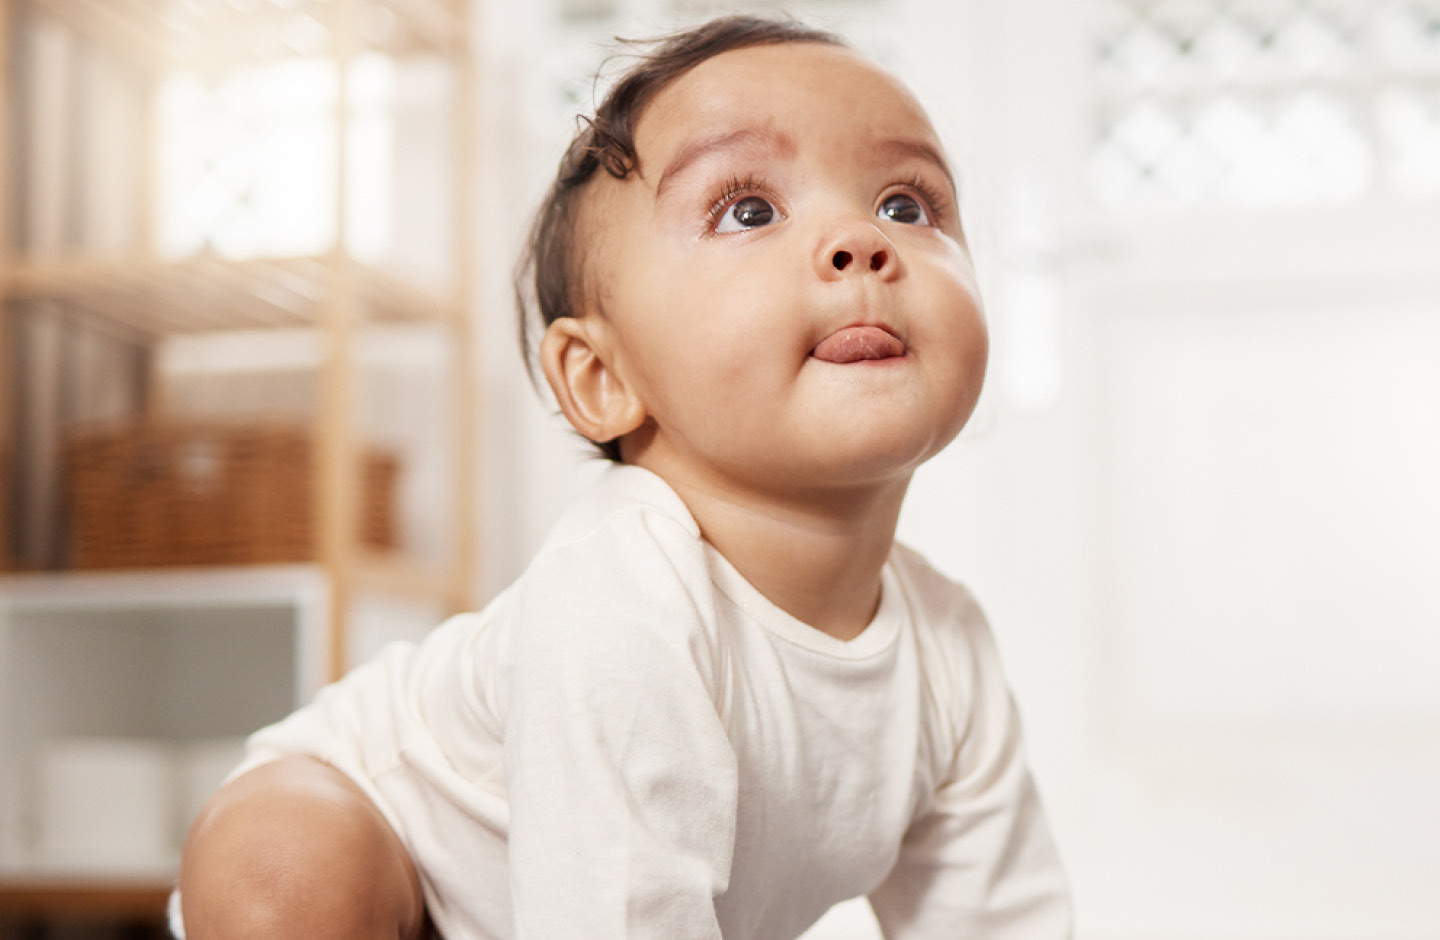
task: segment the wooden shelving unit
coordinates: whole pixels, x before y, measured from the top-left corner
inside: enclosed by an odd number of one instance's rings
[[[299,0],[238,4],[217,0],[0,0],[0,140],[10,139],[22,84],[16,54],[20,22],[40,17],[122,64],[150,89],[139,175],[131,183],[141,207],[124,250],[26,246],[18,236],[21,195],[19,145],[0,145],[0,363],[16,339],[10,309],[41,307],[89,328],[151,350],[177,335],[277,329],[312,331],[320,348],[314,419],[317,556],[314,563],[325,590],[324,675],[336,678],[347,666],[347,616],[357,590],[429,600],[452,612],[470,607],[475,568],[476,401],[468,269],[470,258],[472,80],[468,0]],[[289,58],[324,59],[339,73],[334,102],[334,245],[303,256],[220,257],[214,250],[179,258],[162,257],[154,231],[159,180],[156,93],[165,77],[181,71],[206,76]],[[447,283],[413,277],[399,265],[363,260],[347,247],[347,189],[352,171],[348,70],[358,57],[377,54],[399,60],[422,56],[448,74],[448,228],[453,256]],[[448,354],[446,407],[449,491],[440,496],[450,526],[444,560],[422,560],[400,553],[376,554],[357,543],[359,435],[354,391],[356,336],[368,327],[410,325],[442,331]],[[0,874],[0,912],[150,911],[163,892],[160,884],[115,883],[112,879],[30,878]],[[12,540],[18,433],[13,384],[0,381],[0,572],[15,569]],[[146,407],[163,415],[163,396],[151,394]],[[30,578],[0,573],[0,587]]]

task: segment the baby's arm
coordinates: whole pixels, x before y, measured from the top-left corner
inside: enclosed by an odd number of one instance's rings
[[[713,898],[727,887],[734,841],[738,779],[734,753],[716,710],[710,686],[713,669],[692,598],[661,545],[669,535],[693,541],[692,535],[662,531],[673,524],[661,519],[654,533],[638,514],[611,522],[604,553],[611,563],[597,565],[594,546],[560,546],[539,558],[518,593],[520,622],[502,690],[507,790],[510,795],[510,869],[516,936],[675,940],[720,940]]]
[[[1063,940],[1071,936],[1071,915],[1068,889],[1023,751],[1019,718],[1005,682],[991,636],[977,608],[963,617],[966,653],[957,659],[955,698],[960,739],[950,767],[934,793],[930,807],[909,829],[893,872],[869,898],[887,939],[965,937],[979,940]]]
[[[255,768],[231,781],[216,794],[193,825],[185,848],[180,884],[186,940],[236,940],[284,938],[420,940],[426,925],[424,903],[415,869],[396,835],[374,804],[350,779],[328,765],[310,757],[287,757]]]

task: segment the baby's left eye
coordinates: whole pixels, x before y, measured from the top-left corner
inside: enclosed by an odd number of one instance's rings
[[[783,216],[769,200],[759,196],[751,195],[741,199],[729,206],[716,224],[715,231],[719,234],[738,232],[761,227],[772,224]]]
[[[882,203],[877,213],[882,218],[905,224],[922,225],[930,224],[929,216],[923,205],[914,197],[905,193],[896,193],[886,198]]]

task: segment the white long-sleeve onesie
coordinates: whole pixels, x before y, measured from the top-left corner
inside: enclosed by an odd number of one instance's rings
[[[842,643],[792,618],[762,596],[704,540],[682,502],[660,479],[639,468],[616,466],[565,515],[524,575],[484,610],[447,621],[420,645],[394,645],[319,695],[314,703],[252,737],[247,767],[289,752],[316,755],[344,770],[374,799],[407,846],[420,872],[431,916],[446,940],[618,938],[773,940],[795,937],[840,899],[868,894],[887,937],[1050,940],[1070,933],[1067,890],[1019,745],[1017,720],[986,624],[969,594],[899,546],[884,569],[880,610],[859,638]]]

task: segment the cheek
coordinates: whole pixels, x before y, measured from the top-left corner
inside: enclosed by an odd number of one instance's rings
[[[940,371],[954,406],[968,412],[978,398],[987,370],[989,354],[989,334],[982,304],[972,274],[951,272],[938,280],[928,302],[938,315],[929,321],[929,327],[935,331],[934,344],[941,352]]]
[[[804,323],[794,289],[798,281],[793,272],[778,265],[772,254],[759,253],[739,263],[728,257],[708,263],[709,259],[679,258],[647,303],[652,305],[658,334],[665,334],[660,346],[672,361],[666,370],[679,373],[681,382],[731,382],[748,386],[762,380],[769,366],[789,362],[804,351]]]
[[[989,350],[989,332],[977,298],[969,312],[962,317],[963,329],[961,345],[962,377],[966,387],[969,407],[973,407],[978,398],[988,370]]]
[[[680,299],[652,307],[627,346],[631,382],[654,417],[663,423],[681,421],[687,426],[711,423],[745,404],[755,385],[747,350],[735,344],[735,332],[723,322],[717,322],[696,302]]]
[[[983,306],[978,296],[973,293],[969,295],[972,306],[970,312],[964,316],[969,326],[969,347],[972,367],[980,372],[977,380],[982,380],[988,364],[990,340],[987,320],[984,313]]]
[[[943,333],[943,342],[952,347],[952,353],[961,353],[966,362],[973,365],[977,357],[982,363],[988,355],[989,340],[987,322],[973,269],[967,264],[946,263],[935,266],[930,273],[926,304],[936,314],[931,321],[932,326]]]

